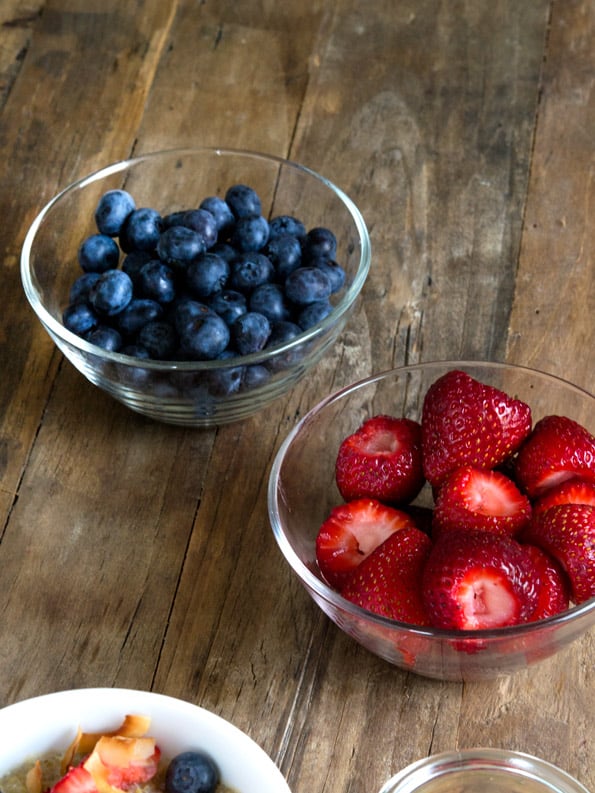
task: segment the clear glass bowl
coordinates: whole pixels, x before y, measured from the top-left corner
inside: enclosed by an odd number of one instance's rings
[[[475,793],[480,790],[484,793],[590,793],[581,783],[556,766],[541,759],[525,753],[493,748],[476,748],[437,754],[411,764],[391,778],[382,788],[380,793]]]
[[[174,424],[203,427],[233,422],[255,413],[294,386],[334,343],[346,322],[367,277],[370,264],[370,243],[366,225],[354,202],[331,182],[300,164],[258,153],[210,148],[197,148],[156,152],[114,163],[66,187],[43,208],[28,230],[21,254],[21,277],[26,296],[45,329],[69,361],[93,383],[130,408],[154,419]],[[84,237],[95,232],[94,211],[100,196],[109,189],[124,188],[132,193],[138,207],[152,207],[163,214],[195,207],[208,195],[224,196],[226,189],[236,183],[248,184],[260,194],[265,216],[288,214],[298,217],[309,228],[326,225],[337,237],[337,260],[346,271],[346,285],[338,295],[333,311],[324,320],[289,342],[256,354],[220,361],[194,362],[146,361],[102,350],[65,329],[61,319],[72,283],[82,272],[77,261],[77,250]],[[238,366],[266,368],[267,379],[235,393],[223,393],[219,383]]]
[[[490,630],[458,631],[418,628],[371,613],[344,599],[326,584],[318,569],[315,556],[315,539],[320,526],[332,507],[342,502],[334,479],[334,464],[340,441],[373,414],[384,413],[420,420],[424,394],[434,381],[451,369],[461,369],[480,381],[494,386],[531,405],[534,422],[546,414],[560,413],[575,419],[594,433],[595,415],[595,396],[556,377],[530,369],[502,364],[447,361],[403,367],[372,376],[327,397],[310,411],[292,430],[278,451],[270,473],[268,496],[269,517],[276,540],[286,560],[316,603],[340,629],[376,655],[397,666],[428,677],[446,680],[477,680],[506,675],[557,653],[595,624],[595,598],[554,617],[513,627]],[[415,503],[424,506],[431,506],[431,491],[426,485]]]

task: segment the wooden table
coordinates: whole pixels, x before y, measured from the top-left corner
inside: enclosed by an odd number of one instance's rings
[[[0,11],[0,151],[2,279],[0,413],[0,705],[54,690],[88,685],[149,688],[201,704],[243,728],[277,761],[295,793],[375,792],[389,775],[420,757],[451,748],[490,745],[522,750],[554,761],[595,791],[595,737],[594,632],[531,670],[492,682],[457,684],[428,680],[394,669],[350,641],[318,611],[283,561],[267,523],[266,483],[273,456],[292,425],[324,395],[366,374],[410,362],[448,358],[488,358],[532,365],[593,389],[595,292],[593,284],[595,181],[595,4],[587,0],[241,0],[2,0]],[[105,163],[149,150],[197,144],[250,148],[292,158],[325,174],[352,195],[368,221],[374,259],[363,304],[334,350],[303,383],[257,418],[208,432],[159,425],[130,412],[91,385],[57,352],[25,301],[19,279],[19,250],[32,217],[59,188]]]

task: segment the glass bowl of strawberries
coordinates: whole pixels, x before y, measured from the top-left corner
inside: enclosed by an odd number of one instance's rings
[[[270,473],[268,503],[272,530],[286,560],[316,603],[338,627],[376,655],[401,668],[439,680],[477,680],[505,675],[552,656],[595,625],[595,396],[555,376],[524,367],[498,363],[447,361],[406,366],[371,376],[325,398],[296,425],[279,449]]]

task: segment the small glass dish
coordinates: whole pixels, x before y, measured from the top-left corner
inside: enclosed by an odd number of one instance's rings
[[[413,763],[387,781],[378,793],[475,793],[480,790],[484,793],[590,793],[580,782],[558,767],[537,757],[525,753],[495,748],[474,748],[465,750],[440,753]]]

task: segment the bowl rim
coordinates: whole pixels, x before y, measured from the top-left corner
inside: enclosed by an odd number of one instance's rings
[[[556,375],[523,365],[496,361],[466,360],[446,360],[430,361],[387,369],[358,380],[326,396],[307,412],[288,434],[277,451],[270,471],[267,497],[269,518],[275,539],[287,562],[304,585],[334,607],[360,620],[365,620],[380,628],[395,628],[412,636],[423,637],[433,640],[479,641],[518,638],[575,620],[588,613],[595,612],[595,597],[555,615],[536,621],[501,628],[458,630],[418,626],[392,619],[367,610],[345,599],[311,571],[298,556],[287,538],[279,517],[279,490],[277,486],[282,465],[288,449],[301,430],[329,405],[362,388],[389,377],[399,376],[422,370],[481,367],[497,370],[512,370],[541,377],[564,386],[595,401],[595,394]]]
[[[36,314],[51,335],[84,353],[125,366],[138,367],[160,372],[228,369],[235,366],[263,363],[322,336],[343,317],[355,302],[367,278],[371,263],[371,246],[369,232],[362,214],[352,199],[338,186],[315,170],[293,160],[262,152],[239,148],[202,146],[194,146],[154,150],[115,161],[71,182],[52,197],[40,210],[28,228],[21,248],[20,261],[21,282],[28,301]],[[359,264],[352,281],[344,290],[339,300],[329,315],[291,340],[255,353],[221,360],[197,361],[164,361],[153,359],[140,359],[120,353],[108,351],[90,343],[70,331],[49,312],[41,300],[31,273],[31,254],[37,233],[43,222],[62,198],[97,181],[141,164],[146,161],[197,155],[214,155],[218,157],[232,156],[265,161],[303,173],[321,183],[337,196],[349,212],[357,231],[360,242]]]

